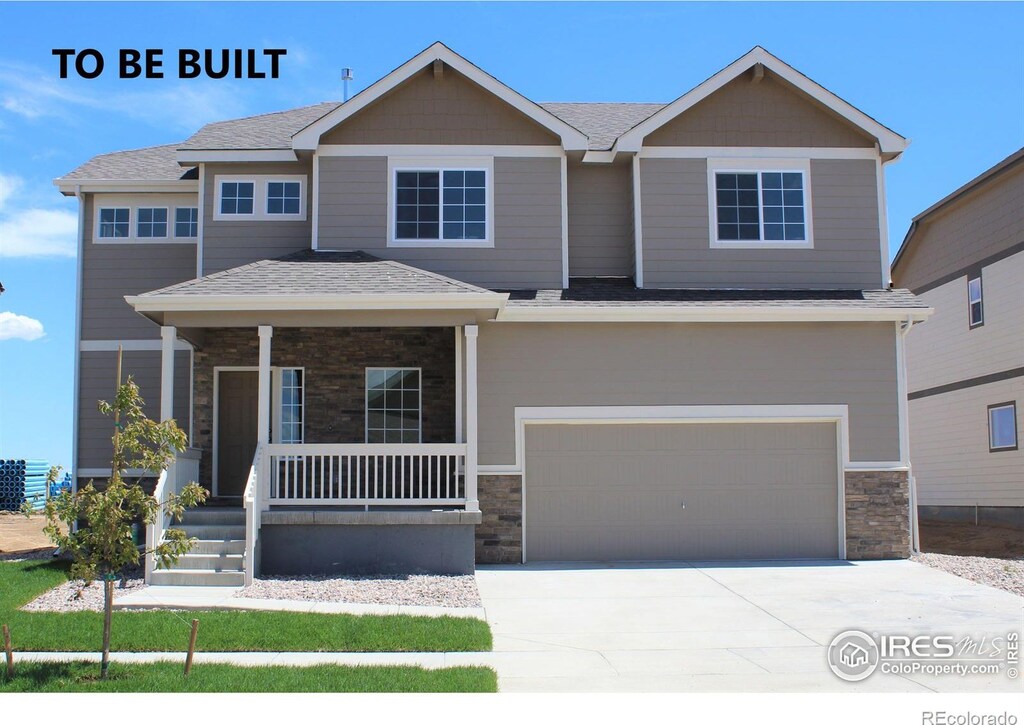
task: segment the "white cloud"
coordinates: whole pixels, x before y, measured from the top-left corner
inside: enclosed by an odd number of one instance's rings
[[[0,212],[4,209],[6,201],[18,191],[22,187],[23,183],[21,179],[16,176],[0,174]]]
[[[41,322],[33,318],[5,311],[0,313],[0,340],[17,339],[32,341],[44,336],[44,329]]]
[[[34,209],[30,208],[4,215],[0,220],[0,257],[40,257],[51,256],[74,257],[76,253],[76,242],[78,223],[77,214],[66,210],[52,209]]]

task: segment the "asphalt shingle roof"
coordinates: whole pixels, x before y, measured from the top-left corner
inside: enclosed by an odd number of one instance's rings
[[[514,290],[509,292],[508,308],[538,307],[555,307],[564,308],[653,306],[660,307],[749,307],[868,308],[892,308],[925,309],[929,306],[907,290],[820,290],[748,289],[637,289],[629,279],[573,279],[568,289]]]
[[[142,297],[184,296],[269,295],[350,295],[439,294],[492,295],[488,290],[397,262],[377,258],[363,252],[323,252],[306,250],[275,259],[262,260],[157,290],[144,293]]]
[[[293,135],[339,106],[339,102],[326,102],[284,111],[212,123],[205,126],[177,148],[196,150],[270,149],[291,149]]]
[[[538,104],[543,108],[585,134],[589,137],[589,149],[594,150],[609,150],[618,137],[663,108],[665,104],[639,103],[570,103],[552,102]]]
[[[193,180],[198,179],[197,167],[184,168],[176,162],[176,151],[180,144],[171,144],[116,152],[96,156],[62,177],[65,180],[134,180],[157,181]]]

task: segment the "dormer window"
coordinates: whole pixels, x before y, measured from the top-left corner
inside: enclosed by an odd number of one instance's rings
[[[711,220],[711,246],[717,248],[807,248],[812,246],[807,164],[793,161],[766,162],[762,160],[741,161],[733,160],[721,161],[709,160],[709,209]]]
[[[491,229],[493,202],[491,184],[493,161],[490,157],[430,163],[425,159],[390,159],[389,246],[455,247],[492,246]]]

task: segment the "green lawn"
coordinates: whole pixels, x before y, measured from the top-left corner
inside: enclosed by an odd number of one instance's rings
[[[200,622],[196,651],[489,651],[493,643],[487,623],[474,618],[393,616],[364,616],[281,612],[229,611],[180,612],[158,611],[136,612],[114,611],[111,651],[185,651],[188,641],[190,619],[196,617]],[[98,612],[55,613],[25,612],[18,609],[41,593],[66,580],[66,563],[43,560],[0,562],[0,623],[10,625],[13,648],[20,651],[98,651],[101,645],[102,614]]]
[[[182,663],[162,663],[141,665],[111,664],[108,680],[98,680],[99,664],[83,662],[61,663],[17,662],[14,678],[9,680],[0,669],[0,692],[332,692],[497,692],[497,679],[493,670],[482,667],[466,667],[430,670],[413,667],[344,667],[332,666],[300,667],[245,667],[217,664],[196,664],[188,678],[184,677]]]

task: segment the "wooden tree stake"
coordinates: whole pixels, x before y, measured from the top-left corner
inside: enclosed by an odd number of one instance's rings
[[[2,627],[6,659],[6,670],[8,678],[13,678],[14,674],[14,663],[9,626],[5,623]]]
[[[198,619],[193,619],[191,625],[191,631],[188,649],[184,671],[185,676],[189,675],[191,670],[198,629],[199,621]]]

